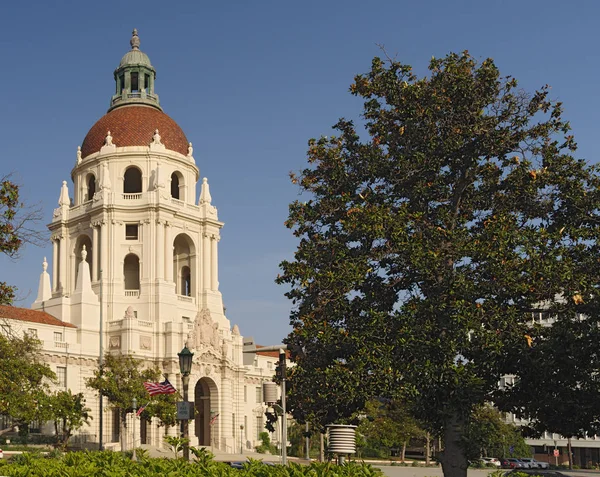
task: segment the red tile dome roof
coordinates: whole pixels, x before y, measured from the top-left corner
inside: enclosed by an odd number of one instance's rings
[[[108,130],[111,134],[112,141],[117,147],[132,146],[148,146],[152,141],[154,132],[157,128],[161,137],[161,141],[167,149],[187,155],[188,149],[188,141],[183,131],[174,120],[160,110],[147,106],[123,106],[112,110],[97,121],[89,131],[84,140],[81,149],[83,159],[91,154],[99,152],[104,143]]]

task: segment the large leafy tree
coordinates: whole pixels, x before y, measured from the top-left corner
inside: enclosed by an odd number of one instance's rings
[[[373,396],[393,396],[399,391],[411,396],[416,416],[430,431],[443,437],[445,448],[441,461],[445,476],[466,476],[467,456],[463,442],[473,410],[491,398],[502,375],[522,372],[518,349],[528,347],[528,315],[542,304],[572,320],[584,305],[596,306],[598,277],[597,249],[599,182],[596,169],[571,155],[577,148],[560,103],[550,100],[548,86],[529,94],[519,89],[515,78],[502,77],[491,58],[479,62],[465,52],[431,60],[428,76],[418,77],[410,67],[394,60],[373,59],[371,72],[357,76],[350,91],[364,99],[365,134],[363,139],[352,122],[342,119],[336,125],[338,136],[309,141],[308,167],[291,179],[307,197],[291,204],[287,225],[300,240],[294,260],[284,261],[278,282],[292,287],[287,295],[295,305],[291,316],[292,332],[287,339],[297,366],[291,371],[291,408],[327,421],[347,417]]]
[[[12,431],[15,426],[24,426],[33,421],[46,418],[42,403],[46,402],[50,384],[56,377],[53,371],[44,363],[39,351],[40,345],[39,341],[27,335],[20,337],[0,333],[0,414],[8,417],[13,424],[0,430],[0,435]]]
[[[106,353],[102,368],[94,371],[94,376],[86,380],[86,386],[96,390],[108,399],[109,405],[118,410],[121,429],[121,443],[124,450],[124,443],[127,414],[133,413],[133,399],[135,398],[139,406],[148,405],[143,412],[145,417],[158,417],[164,425],[174,425],[176,418],[175,394],[167,395],[158,395],[150,398],[142,383],[147,382],[158,382],[161,378],[161,372],[157,367],[151,368],[145,367],[142,360],[129,355]]]

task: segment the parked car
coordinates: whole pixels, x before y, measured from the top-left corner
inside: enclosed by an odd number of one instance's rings
[[[518,459],[514,458],[503,458],[505,459],[501,459],[501,467],[507,469],[524,469],[529,468],[529,464],[523,462]]]
[[[529,464],[530,468],[548,469],[550,468],[550,464],[546,462],[538,461],[536,459],[532,458],[521,458],[520,460]]]
[[[482,457],[480,460],[483,465],[493,465],[497,467],[501,467],[501,464],[499,459],[491,457]]]

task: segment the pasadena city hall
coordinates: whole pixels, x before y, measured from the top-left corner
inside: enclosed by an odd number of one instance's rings
[[[130,42],[132,49],[125,54],[114,72],[115,88],[107,113],[92,126],[76,152],[76,161],[71,173],[72,184],[63,181],[50,225],[52,256],[51,274],[45,257],[37,297],[31,309],[0,306],[0,319],[16,331],[35,335],[42,343],[43,357],[57,375],[59,388],[84,393],[93,418],[89,427],[85,425],[74,439],[91,446],[99,440],[99,424],[102,420],[104,447],[118,449],[121,430],[114,411],[105,399],[101,421],[97,393],[84,385],[98,367],[101,340],[104,352],[130,354],[162,369],[172,384],[181,392],[182,384],[177,353],[186,345],[195,353],[189,387],[196,418],[190,422],[190,445],[210,446],[221,452],[237,452],[241,449],[253,449],[264,426],[265,407],[262,403],[262,383],[272,380],[278,353],[264,352],[244,358],[241,330],[226,317],[218,280],[218,245],[222,226],[212,201],[207,178],[201,179],[191,143],[176,122],[163,112],[155,84],[156,72],[147,55],[140,50],[140,40],[135,29]],[[134,420],[130,413],[126,441],[131,446],[131,426],[138,428],[136,445],[145,444],[162,447],[164,434],[178,435],[178,427],[160,427],[157,420]],[[53,426],[38,424],[39,432],[53,432]]]

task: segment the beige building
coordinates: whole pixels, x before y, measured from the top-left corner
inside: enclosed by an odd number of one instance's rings
[[[176,122],[164,113],[155,90],[155,71],[147,55],[139,49],[140,41],[135,29],[127,52],[114,72],[115,90],[107,113],[92,126],[79,148],[71,174],[72,185],[62,182],[58,203],[49,226],[53,248],[51,274],[44,259],[38,295],[30,310],[0,306],[4,325],[39,336],[44,354],[57,375],[61,386],[85,394],[94,417],[90,428],[84,428],[78,439],[97,442],[99,437],[98,398],[83,384],[97,367],[100,352],[131,354],[163,369],[174,387],[182,389],[177,354],[186,344],[195,353],[190,383],[190,399],[195,402],[196,418],[190,425],[191,445],[210,445],[224,453],[253,448],[264,426],[261,383],[272,380],[277,357],[259,353],[250,365],[244,365],[241,330],[227,318],[219,288],[218,246],[222,226],[205,177],[200,181],[200,171],[193,154],[193,146]],[[143,444],[162,445],[164,430],[154,422],[138,422],[138,437]],[[119,442],[119,427],[107,403],[103,413],[103,438],[107,445]]]

